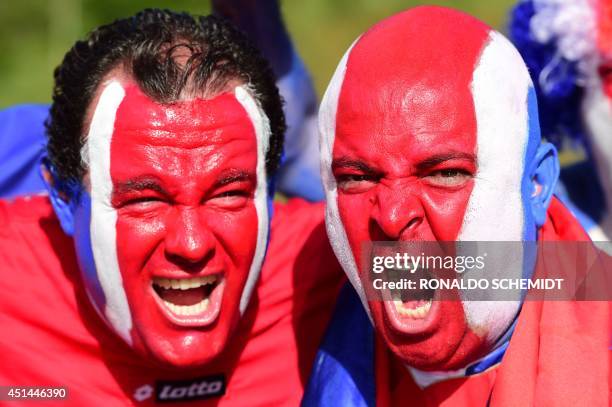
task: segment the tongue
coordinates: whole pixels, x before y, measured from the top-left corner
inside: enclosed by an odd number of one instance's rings
[[[176,305],[193,305],[198,303],[205,298],[205,291],[203,287],[194,288],[185,290],[173,289],[168,289],[160,288],[156,290],[161,298],[166,301],[172,303]]]

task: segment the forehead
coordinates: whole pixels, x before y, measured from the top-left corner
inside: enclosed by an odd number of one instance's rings
[[[94,111],[87,142],[90,170],[98,169],[101,173],[110,175],[113,182],[146,175],[184,186],[207,181],[230,169],[254,174],[258,161],[258,147],[254,124],[242,103],[236,97],[238,91],[247,92],[238,87],[235,92],[222,94],[212,99],[197,99],[166,104],[157,103],[143,94],[135,84],[122,84],[118,81],[110,81],[103,89]]]
[[[152,100],[147,96],[135,85],[131,84],[125,87],[125,95],[117,110],[112,142],[119,144],[127,144],[155,146],[163,146],[187,149],[191,149],[213,144],[222,144],[237,139],[255,141],[255,135],[253,125],[246,111],[237,100],[233,93],[224,93],[212,99],[195,99],[187,101],[179,101],[167,104],[161,104]]]
[[[390,144],[389,149],[394,150],[397,143],[423,142],[433,144],[443,140],[448,143],[457,142],[474,146],[476,130],[476,119],[471,88],[472,77],[480,54],[487,42],[489,31],[488,27],[467,15],[442,9],[429,8],[425,10],[414,9],[391,18],[376,26],[361,38],[350,53],[339,98],[336,125],[336,141],[341,143],[358,138],[362,142],[379,145]]]

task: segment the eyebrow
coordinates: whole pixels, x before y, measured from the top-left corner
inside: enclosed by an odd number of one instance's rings
[[[236,182],[254,182],[255,177],[251,173],[241,170],[231,170],[226,172],[222,173],[215,183],[215,186],[218,187],[224,186]]]
[[[363,161],[351,159],[347,157],[341,157],[338,159],[333,160],[332,165],[332,170],[335,170],[339,168],[351,168],[363,172],[367,174],[375,174],[379,172],[375,169],[364,163]]]
[[[461,152],[451,152],[449,153],[437,154],[429,157],[423,160],[415,165],[417,171],[425,171],[447,161],[456,159],[465,160],[472,162],[476,161],[475,155],[469,153]]]
[[[137,191],[150,190],[157,192],[164,195],[168,195],[166,191],[159,183],[155,178],[147,177],[142,178],[130,179],[129,180],[121,182],[116,185],[115,189],[117,193],[125,193]]]

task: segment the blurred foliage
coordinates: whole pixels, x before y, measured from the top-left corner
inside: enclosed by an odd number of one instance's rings
[[[209,0],[177,0],[173,1],[137,0],[31,0],[9,1],[0,1],[0,107],[27,102],[50,102],[53,69],[60,63],[63,55],[75,41],[96,26],[109,22],[116,18],[130,15],[146,7],[170,8],[197,14],[207,14],[210,9]],[[411,0],[285,0],[282,5],[286,23],[295,43],[311,71],[317,90],[321,94],[341,56],[356,37],[374,23],[396,12],[423,3]],[[507,0],[446,0],[427,3],[453,7],[467,12],[504,31],[509,9],[514,2]]]

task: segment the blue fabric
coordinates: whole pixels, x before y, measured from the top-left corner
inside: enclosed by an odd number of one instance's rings
[[[277,187],[279,191],[289,196],[298,196],[311,201],[323,201],[324,195],[320,173],[317,119],[317,100],[308,71],[299,57],[295,52],[292,52],[290,69],[277,82],[281,94],[284,100],[284,109],[287,125],[287,131],[285,136],[284,155],[282,164],[277,175]]]
[[[481,373],[494,366],[501,362],[510,342],[510,336],[508,336],[504,343],[489,354],[477,363],[471,365],[466,368],[465,375],[469,376]]]
[[[369,319],[365,312],[358,296],[351,285],[347,283],[342,289],[330,324],[316,357],[309,382],[306,389],[302,403],[303,407],[318,406],[375,406],[374,332]]]
[[[20,195],[38,193],[46,190],[39,174],[39,164],[44,153],[46,140],[45,136],[44,123],[48,114],[48,105],[18,105],[0,111],[0,197],[8,198]]]

